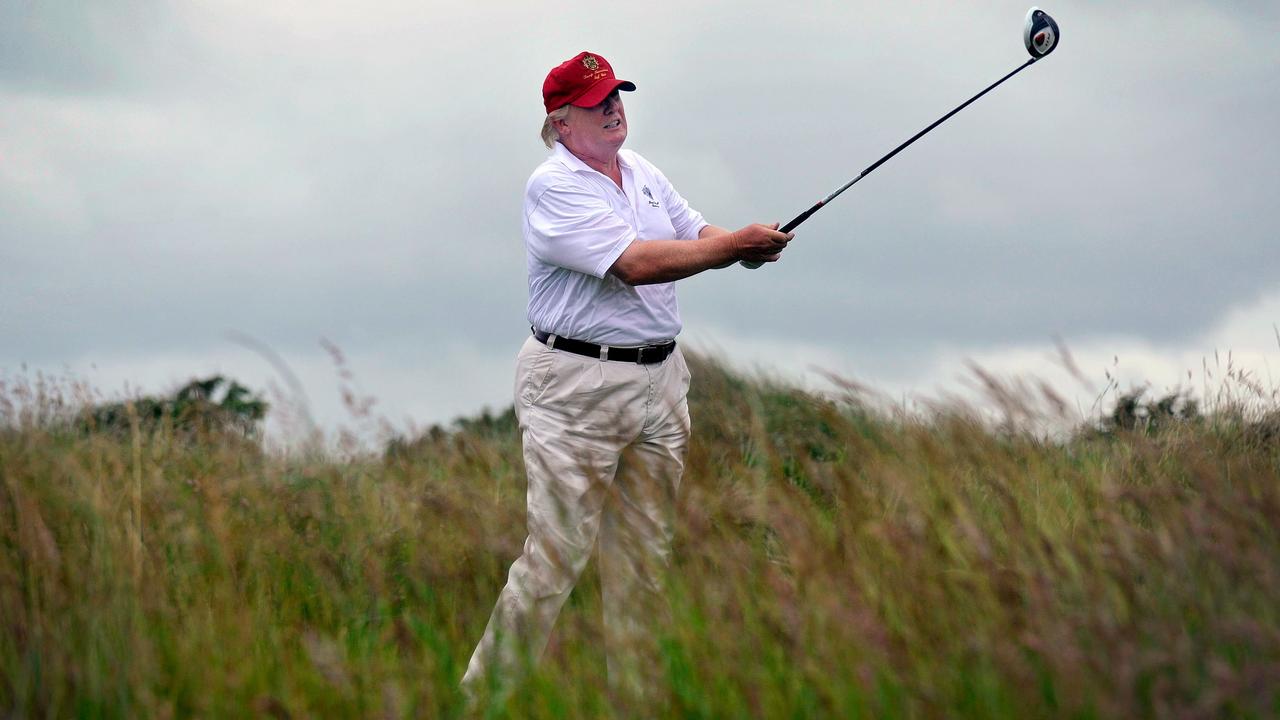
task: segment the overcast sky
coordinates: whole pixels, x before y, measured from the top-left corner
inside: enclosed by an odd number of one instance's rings
[[[789,219],[949,109],[1023,62],[1024,2],[646,2],[575,7],[548,4],[217,0],[194,3],[112,0],[86,4],[7,0],[0,4],[0,377],[43,371],[85,379],[110,393],[130,385],[153,392],[217,370],[260,388],[286,385],[269,361],[228,334],[241,333],[271,348],[302,381],[313,413],[328,427],[342,422],[341,380],[322,338],[342,349],[357,392],[376,398],[375,411],[400,428],[509,404],[514,356],[527,331],[520,194],[540,159],[541,83],[548,69],[583,49],[601,53],[639,90],[625,96],[631,129],[627,145],[653,161],[709,220],[724,227]],[[1061,3],[1044,6],[1063,28],[1059,50],[941,126],[806,223],[780,263],[754,272],[735,267],[679,283],[686,344],[817,386],[824,368],[901,398],[963,386],[968,360],[1003,374],[1039,374],[1065,383],[1053,350],[1058,337],[1071,350],[1095,393],[1111,373],[1129,383],[1202,388],[1204,363],[1248,367],[1266,388],[1280,387],[1280,141],[1280,5],[1272,2]]]

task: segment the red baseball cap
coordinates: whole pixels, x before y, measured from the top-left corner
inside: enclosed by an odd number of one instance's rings
[[[633,92],[636,88],[633,82],[617,79],[610,64],[602,56],[584,51],[552,69],[548,74],[543,85],[544,105],[548,114],[563,106],[593,107],[604,101],[615,89]]]

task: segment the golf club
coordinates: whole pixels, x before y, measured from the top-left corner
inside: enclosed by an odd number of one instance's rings
[[[839,195],[920,138],[975,101],[1015,75],[1055,50],[1060,38],[1060,32],[1057,24],[1048,14],[1036,7],[1032,7],[1028,12],[1024,26],[1023,39],[1026,49],[1031,56],[1026,62],[951,111],[915,135],[864,170],[857,176],[780,228],[783,233],[790,232]],[[762,262],[744,260],[739,263],[748,268],[753,269],[761,267]]]

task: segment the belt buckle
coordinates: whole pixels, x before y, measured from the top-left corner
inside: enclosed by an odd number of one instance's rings
[[[637,357],[637,364],[648,364],[660,362],[665,358],[663,345],[647,345],[638,348]],[[646,362],[647,357],[651,359]]]

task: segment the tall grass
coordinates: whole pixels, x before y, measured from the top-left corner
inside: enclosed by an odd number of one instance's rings
[[[1206,416],[1145,431],[1084,432],[1050,442],[1020,430],[1013,413],[1001,429],[954,404],[915,417],[893,416],[738,375],[703,357],[694,363],[694,441],[684,481],[670,589],[674,622],[661,628],[665,705],[622,706],[605,691],[598,580],[590,567],[567,605],[539,669],[494,717],[1271,717],[1280,715],[1280,435],[1273,407],[1220,406]],[[236,434],[186,434],[164,424],[87,432],[63,421],[78,405],[54,387],[9,386],[0,404],[0,714],[16,717],[459,717],[463,711],[457,683],[524,537],[524,480],[517,437],[509,414],[475,419],[372,456],[291,458],[272,455]]]

